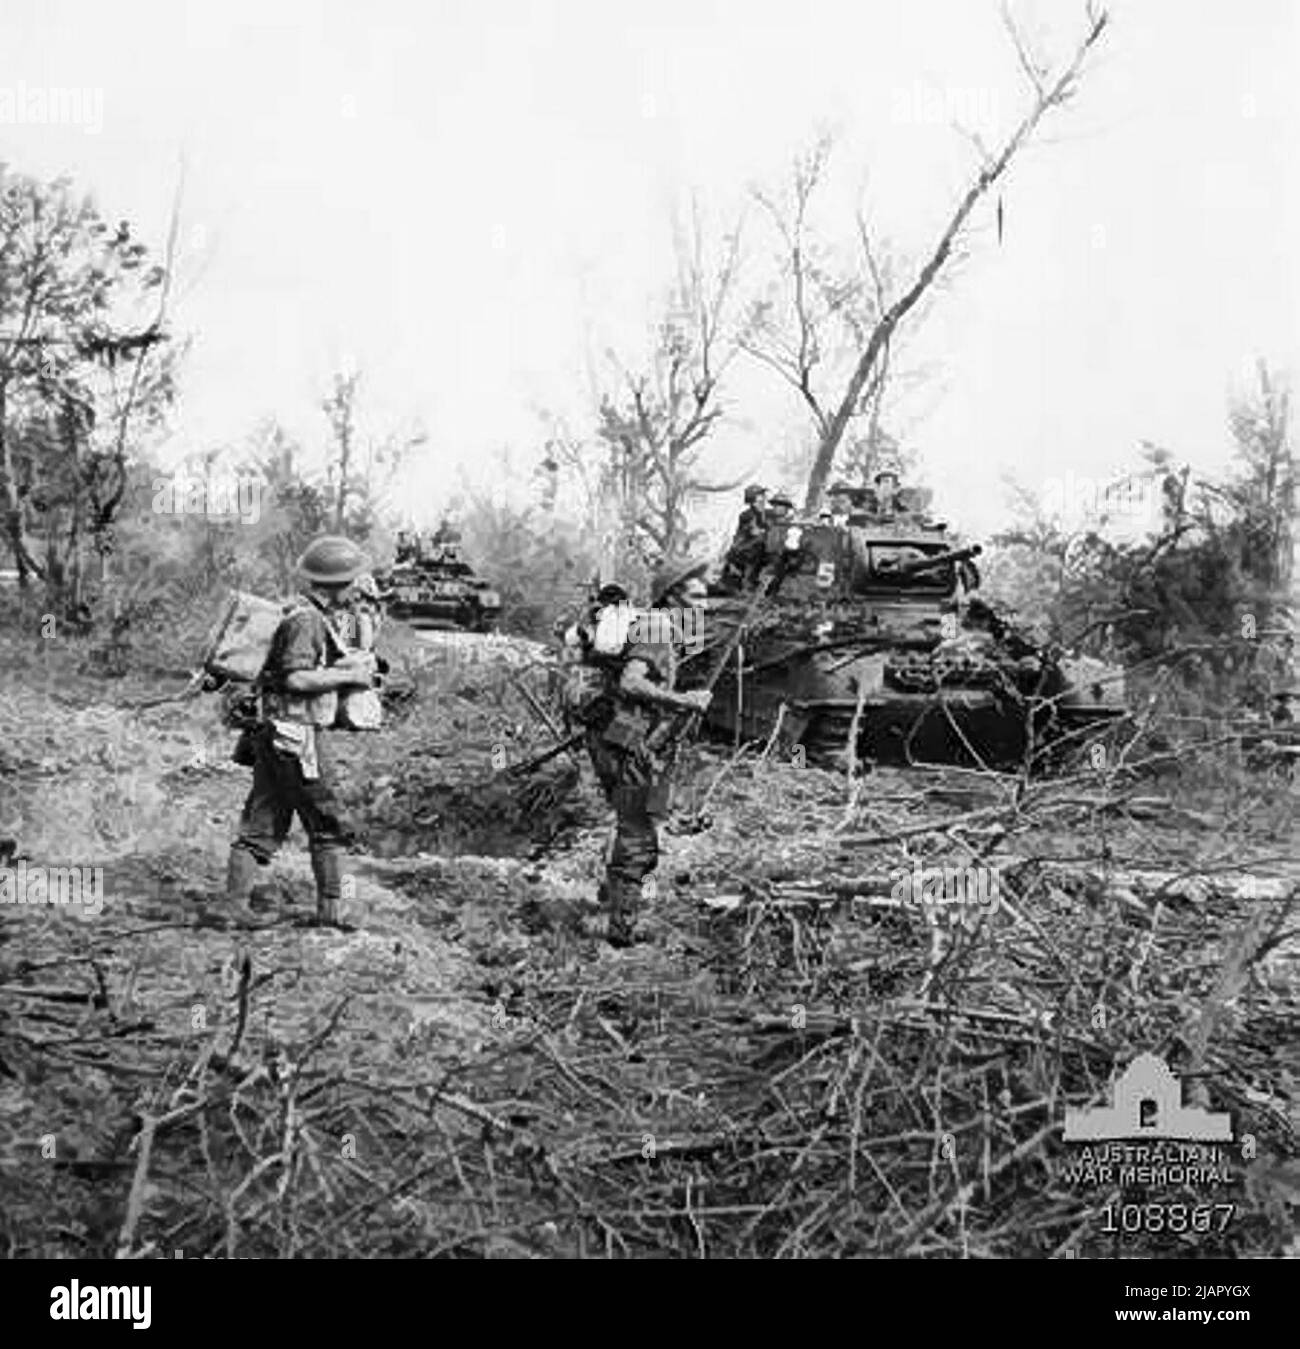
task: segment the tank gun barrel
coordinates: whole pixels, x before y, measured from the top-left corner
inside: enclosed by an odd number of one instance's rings
[[[884,574],[894,577],[910,576],[942,566],[972,559],[982,553],[982,545],[975,544],[964,547],[949,550],[927,557],[920,558],[890,566]]]

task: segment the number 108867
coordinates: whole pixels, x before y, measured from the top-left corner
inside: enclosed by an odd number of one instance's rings
[[[1109,1234],[1207,1232],[1225,1231],[1235,1213],[1235,1204],[1224,1203],[1187,1205],[1183,1204],[1146,1203],[1142,1204],[1106,1205],[1102,1210],[1104,1232]]]

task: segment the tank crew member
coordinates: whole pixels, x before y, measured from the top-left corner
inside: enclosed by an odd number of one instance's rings
[[[783,492],[778,492],[771,497],[768,515],[768,525],[784,525],[792,522],[795,507],[791,498]]]
[[[751,483],[744,492],[745,507],[740,514],[738,524],[738,532],[744,532],[748,535],[765,528],[768,505],[766,486]]]
[[[828,503],[829,523],[838,527],[846,527],[853,511],[852,489],[842,481],[838,481],[830,487]]]
[[[720,582],[723,588],[734,591],[742,585],[756,580],[764,561],[768,516],[767,489],[760,484],[751,484],[744,491],[745,506],[740,514],[735,535],[728,550]]]
[[[873,479],[877,504],[877,510],[880,515],[888,517],[901,513],[904,509],[899,490],[899,474],[894,468],[886,466],[878,470]]]

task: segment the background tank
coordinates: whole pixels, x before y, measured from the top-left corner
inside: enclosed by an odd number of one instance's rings
[[[850,516],[847,524],[802,521],[768,530],[767,555],[776,579],[738,654],[719,684],[707,721],[716,732],[748,738],[769,735],[782,703],[787,705],[785,732],[819,759],[843,759],[855,713],[860,710],[858,753],[863,758],[993,764],[1021,760],[1028,746],[1074,733],[1075,740],[1125,712],[1122,671],[1090,658],[1075,658],[1032,644],[972,593],[980,582],[973,561],[980,547],[961,547],[945,527],[901,510],[880,511],[869,493],[863,493],[869,508]],[[713,593],[705,620],[707,648],[724,641],[751,608],[754,590],[748,584],[734,594]],[[710,661],[707,654],[686,663],[680,680],[685,688],[704,681]]]
[[[471,566],[460,557],[458,533],[443,526],[434,536],[399,533],[395,563],[375,578],[385,594],[388,614],[418,627],[487,632],[495,630],[500,616],[500,598],[487,581],[476,576]]]

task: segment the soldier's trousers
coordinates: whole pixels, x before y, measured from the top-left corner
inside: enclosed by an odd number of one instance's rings
[[[655,871],[659,857],[658,822],[667,814],[670,785],[666,771],[656,771],[643,755],[606,744],[595,731],[587,736],[587,745],[598,780],[615,814],[614,832],[607,858],[602,895],[610,916],[611,934],[625,935],[630,931],[641,899],[644,880]]]
[[[319,776],[313,780],[304,777],[298,756],[274,749],[269,725],[248,733],[253,742],[253,783],[242,813],[234,849],[244,849],[265,866],[284,841],[296,813],[307,834],[319,901],[338,904],[341,882],[341,850],[348,838],[337,796],[335,777],[323,734],[316,735]]]

